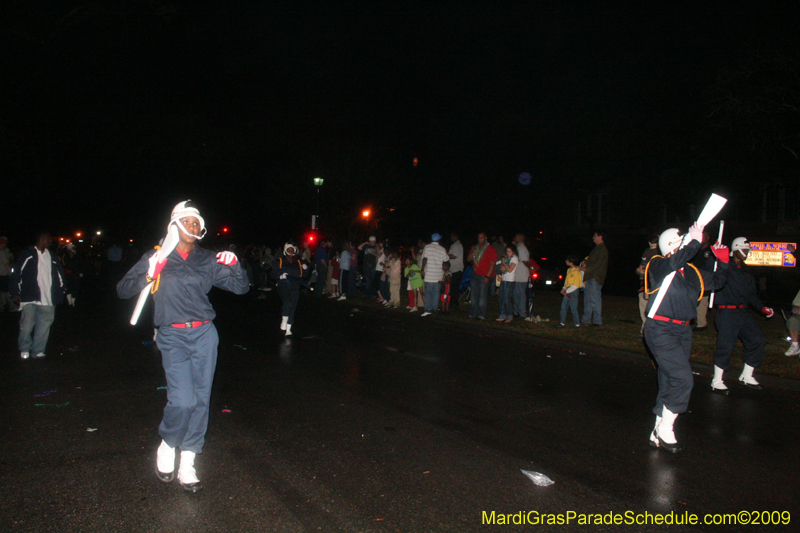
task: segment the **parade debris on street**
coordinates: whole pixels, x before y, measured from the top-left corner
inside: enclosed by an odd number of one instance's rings
[[[538,486],[548,486],[554,484],[555,482],[547,476],[543,474],[537,472],[529,471],[521,469],[522,473],[529,478]]]

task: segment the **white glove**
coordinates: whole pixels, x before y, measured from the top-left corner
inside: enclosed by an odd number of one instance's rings
[[[284,273],[280,275],[279,279],[283,280],[287,279],[288,275],[287,273]]]
[[[238,262],[238,260],[235,254],[229,251],[225,251],[223,252],[219,252],[216,256],[218,263],[229,266],[234,265]]]
[[[149,263],[148,273],[147,274],[150,279],[156,279],[165,265],[168,259],[164,259],[158,262],[158,251],[148,259]]]
[[[308,268],[306,264],[302,264],[302,269],[305,270]]]
[[[700,226],[697,222],[689,228],[689,234],[690,240],[697,240],[698,242],[702,242],[704,226]]]

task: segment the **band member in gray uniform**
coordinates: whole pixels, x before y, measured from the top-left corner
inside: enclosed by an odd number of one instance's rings
[[[703,228],[696,224],[691,227],[687,244],[677,229],[673,228],[662,233],[659,239],[659,247],[663,256],[654,256],[646,267],[646,291],[649,295],[644,333],[645,340],[658,365],[658,394],[653,412],[656,416],[655,426],[650,436],[650,445],[675,454],[682,450],[674,435],[673,424],[678,415],[686,411],[693,386],[693,377],[690,364],[692,333],[689,323],[696,315],[696,306],[705,289],[712,290],[724,284],[724,268],[715,273],[697,269],[689,261],[699,251]],[[673,277],[666,291],[660,298],[655,296],[668,276]],[[718,244],[714,248],[715,255],[727,256],[727,248]],[[656,304],[655,315],[650,313]]]
[[[774,315],[774,311],[764,305],[758,297],[754,276],[747,268],[745,261],[751,249],[749,241],[744,237],[739,237],[733,240],[731,248],[732,263],[728,267],[727,283],[715,296],[716,317],[715,324],[718,332],[717,347],[714,358],[714,377],[712,381],[712,390],[717,393],[727,395],[730,391],[723,381],[724,372],[729,368],[732,354],[738,339],[741,339],[744,349],[743,355],[744,367],[738,381],[751,389],[763,390],[763,386],[754,378],[753,373],[763,360],[765,341],[761,328],[757,325],[749,308],[751,306],[770,318]]]
[[[232,252],[215,253],[195,245],[205,234],[204,220],[192,201],[180,202],[173,210],[168,227],[175,223],[179,229],[180,242],[167,259],[156,264],[152,280],[148,275],[150,263],[156,263],[155,250],[149,251],[137,262],[117,285],[117,292],[120,298],[126,299],[136,295],[153,280],[155,314],[155,323],[159,328],[156,338],[167,380],[167,402],[158,431],[163,440],[157,451],[156,475],[163,482],[168,483],[174,480],[176,448],[180,449],[180,464],[177,477],[184,490],[197,493],[202,487],[194,466],[195,455],[202,453],[209,415],[209,401],[216,364],[219,338],[212,320],[217,316],[208,299],[208,293],[213,286],[242,295],[250,289],[247,275]]]

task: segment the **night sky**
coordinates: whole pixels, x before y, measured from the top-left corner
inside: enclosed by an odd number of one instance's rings
[[[372,206],[380,233],[400,239],[453,230],[511,233],[563,222],[578,196],[604,186],[627,203],[646,196],[684,204],[687,197],[706,198],[711,190],[733,192],[768,168],[774,176],[797,176],[798,108],[781,113],[731,106],[744,96],[757,104],[780,91],[781,101],[799,104],[797,3],[665,2],[528,2],[527,8],[502,8],[492,2],[430,3],[341,7],[335,3],[110,1],[91,2],[11,2],[0,17],[4,72],[0,108],[0,161],[4,178],[4,232],[18,245],[41,227],[58,234],[99,229],[118,239],[150,239],[163,232],[171,205],[190,197],[198,202],[212,232],[227,225],[236,239],[275,242],[304,232],[316,207],[315,175],[326,179],[320,192],[322,228],[337,237],[368,231],[358,219],[361,207]],[[521,172],[532,173],[533,183],[525,188],[516,181]]]

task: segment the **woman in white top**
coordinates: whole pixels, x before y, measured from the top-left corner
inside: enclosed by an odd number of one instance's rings
[[[496,322],[511,323],[514,315],[513,294],[514,290],[515,274],[514,272],[519,262],[514,245],[507,245],[505,248],[505,253],[501,260],[498,262],[502,276],[499,295],[500,311],[500,315]]]

